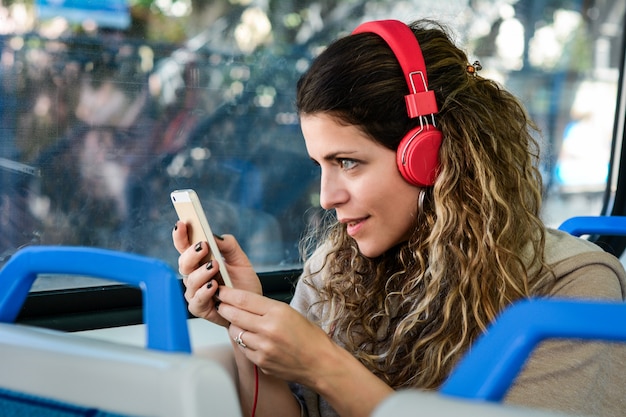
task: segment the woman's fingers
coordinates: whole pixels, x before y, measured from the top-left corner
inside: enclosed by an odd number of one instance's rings
[[[208,285],[211,280],[217,277],[219,270],[219,264],[214,261],[210,261],[207,263],[202,265],[189,273],[185,281],[186,291],[186,299],[188,294],[191,296],[202,287]],[[206,289],[211,289],[213,293],[216,292],[217,288],[209,288]]]
[[[177,221],[172,231],[172,237],[173,243],[176,249],[180,254],[179,260],[179,272],[183,275],[187,275],[199,265],[201,260],[209,254],[210,250],[207,242],[188,242],[187,225],[183,222]],[[235,268],[243,267],[252,269],[252,265],[235,238],[231,235],[226,235],[215,240],[226,263]]]
[[[185,297],[188,303],[189,311],[195,316],[201,317],[205,316],[207,312],[213,310],[215,302],[214,298],[216,291],[217,283],[215,280],[211,280],[204,285],[194,290],[186,289],[185,293]]]
[[[253,316],[263,316],[276,303],[283,303],[278,301],[270,299],[259,294],[244,290],[225,287],[221,286],[220,289],[219,298],[222,303],[236,308],[236,310],[250,314],[250,316],[245,316],[244,320],[250,319]]]
[[[208,244],[205,242],[198,242],[193,245],[189,246],[185,251],[181,253],[178,259],[178,265],[179,273],[184,276],[189,275],[194,271],[203,265],[207,266],[205,261],[209,252]],[[214,261],[210,266],[217,268],[218,267],[218,263]]]
[[[174,245],[180,254],[178,261],[178,268],[186,288],[185,297],[188,303],[188,309],[194,316],[207,318],[212,321],[227,325],[228,321],[216,312],[215,305],[219,268],[219,263],[213,260],[206,263],[210,250],[207,242],[188,242],[187,227],[185,223],[178,221],[172,231],[172,237]],[[215,239],[226,263],[234,285],[239,288],[246,289],[241,294],[262,293],[262,289],[257,275],[247,257],[234,237],[229,235]]]
[[[229,336],[235,343],[240,349],[244,349],[248,350],[248,353],[256,351],[257,341],[256,342],[257,336],[254,332],[247,330],[235,325],[231,324],[228,329]]]
[[[199,288],[194,292],[187,290],[185,296],[188,302],[188,310],[194,316],[206,319],[214,323],[225,327],[229,327],[229,322],[221,316],[219,314],[216,309],[218,301],[216,300],[216,296],[218,285],[219,285],[217,281],[212,279],[204,285]]]
[[[282,339],[282,333],[289,330],[295,315],[295,320],[304,319],[286,303],[268,298],[251,292],[221,286],[217,297],[219,301],[219,314],[233,325],[257,335],[263,339],[267,338],[277,340]]]
[[[183,253],[190,245],[190,243],[188,239],[187,228],[185,223],[181,221],[177,221],[172,231],[172,238],[174,245],[176,249],[179,253]]]
[[[218,303],[219,301],[218,311],[219,315],[234,326],[244,329],[253,333],[258,333],[263,332],[262,316],[257,315],[237,308],[221,301],[218,295]]]
[[[313,381],[316,371],[314,365],[324,353],[337,348],[326,333],[284,302],[274,300],[251,293],[221,286],[218,296],[220,301],[218,312],[224,319],[230,322],[229,335],[237,347],[243,350],[246,357],[262,369],[266,373],[284,379],[294,381]],[[302,346],[307,346],[306,350],[302,350]]]
[[[189,312],[194,316],[204,318],[226,327],[229,323],[216,312],[216,295],[219,285],[216,278],[219,271],[218,262],[210,261],[191,272],[185,279],[185,299],[187,300]]]
[[[231,235],[226,234],[215,240],[221,253],[227,264],[236,267],[252,267],[252,266],[247,256],[240,246],[236,239]]]

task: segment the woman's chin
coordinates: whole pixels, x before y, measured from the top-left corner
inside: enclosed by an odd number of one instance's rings
[[[383,254],[387,249],[380,246],[381,245],[369,244],[364,242],[360,244],[357,240],[357,246],[361,255],[362,255],[368,258],[375,258]]]

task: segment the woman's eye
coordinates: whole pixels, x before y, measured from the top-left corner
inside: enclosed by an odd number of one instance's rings
[[[357,165],[357,162],[353,160],[349,159],[339,159],[339,163],[342,169],[347,170],[349,170],[353,168]]]

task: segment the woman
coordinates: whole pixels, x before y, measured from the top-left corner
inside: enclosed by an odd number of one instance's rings
[[[480,65],[472,65],[440,26],[427,20],[407,26],[394,20],[362,24],[354,33],[329,45],[298,83],[297,104],[308,154],[321,168],[321,206],[337,215],[307,263],[290,306],[263,297],[260,282],[234,238],[226,235],[220,246],[236,289],[216,285],[217,267],[197,264],[207,252],[207,243],[188,242],[185,224],[178,223],[173,234],[181,273],[186,275],[186,295],[191,313],[228,327],[236,358],[243,411],[261,415],[358,416],[367,416],[393,390],[404,388],[437,389],[472,343],[505,307],[517,300],[531,296],[570,297],[624,300],[626,275],[619,261],[589,242],[545,228],[539,217],[542,187],[533,125],[517,100],[493,82],[476,75]],[[591,343],[550,342],[538,349],[506,399],[512,403],[600,415],[621,412],[621,395],[611,395],[614,384],[623,384],[624,350]]]

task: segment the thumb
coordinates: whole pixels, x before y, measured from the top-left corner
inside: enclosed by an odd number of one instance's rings
[[[216,242],[221,253],[228,265],[235,266],[252,267],[251,263],[245,253],[241,248],[237,240],[233,235],[226,234],[216,238]]]

